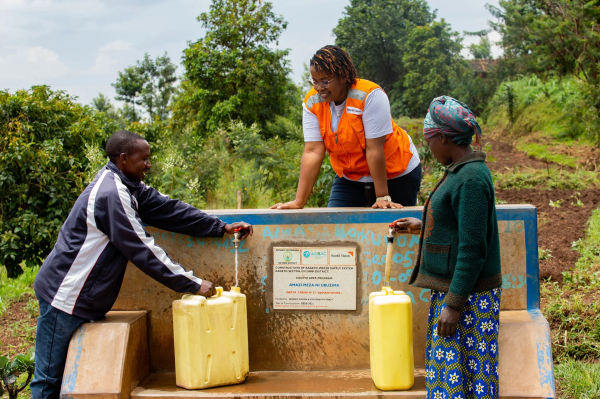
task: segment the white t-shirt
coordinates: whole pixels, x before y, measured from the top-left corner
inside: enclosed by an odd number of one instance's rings
[[[374,139],[384,136],[393,132],[390,105],[389,100],[386,94],[383,90],[378,88],[372,91],[366,98],[362,116],[362,120],[366,139]],[[323,141],[320,129],[319,121],[316,115],[309,111],[303,103],[303,125],[304,141],[308,142]],[[333,101],[330,102],[331,114],[331,131],[336,132],[338,127],[339,121],[345,109],[346,101],[337,106]],[[410,145],[410,150],[413,155],[405,171],[396,177],[402,176],[411,172],[419,165],[420,161],[417,150],[409,135]],[[357,181],[362,182],[374,182],[370,176],[364,176]]]

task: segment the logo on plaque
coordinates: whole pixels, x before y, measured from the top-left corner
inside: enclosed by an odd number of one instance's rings
[[[287,251],[283,254],[283,258],[286,262],[290,262],[293,258],[293,256],[291,252]]]

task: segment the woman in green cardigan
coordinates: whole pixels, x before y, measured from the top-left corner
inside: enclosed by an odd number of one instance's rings
[[[498,342],[501,284],[500,251],[493,182],[490,171],[485,163],[485,152],[473,151],[470,144],[474,135],[478,144],[481,132],[475,117],[466,105],[450,97],[444,96],[433,99],[424,123],[424,136],[434,157],[447,169],[425,203],[422,219],[405,218],[394,221],[397,232],[420,234],[419,256],[410,280],[410,285],[432,289],[428,324],[425,373],[428,398],[464,399],[473,398],[498,398]]]

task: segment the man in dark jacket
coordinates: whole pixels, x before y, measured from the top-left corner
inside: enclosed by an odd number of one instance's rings
[[[35,354],[35,374],[30,386],[32,399],[58,398],[70,339],[75,330],[85,321],[102,319],[116,301],[125,273],[127,262],[131,262],[149,276],[177,292],[211,296],[215,294],[213,284],[196,276],[171,260],[167,254],[144,229],[143,223],[159,228],[196,237],[221,237],[225,233],[232,234],[237,227],[242,229],[241,240],[252,234],[252,226],[243,222],[228,224],[187,204],[164,195],[142,182],[150,167],[150,146],[140,135],[127,131],[119,131],[109,138],[105,149],[110,162],[98,172],[94,180],[81,194],[60,230],[57,242],[36,276],[34,287],[40,306],[40,315],[38,319]]]

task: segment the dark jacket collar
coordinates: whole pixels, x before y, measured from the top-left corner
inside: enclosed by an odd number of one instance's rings
[[[122,171],[117,167],[118,166],[110,161],[105,166],[110,170],[119,176],[124,185],[132,192],[136,191],[142,187],[143,183],[138,180],[134,180],[130,179],[124,175]]]
[[[448,172],[455,172],[463,165],[472,162],[484,162],[486,158],[486,153],[482,151],[474,151],[474,152],[462,158],[454,163],[448,167]]]

